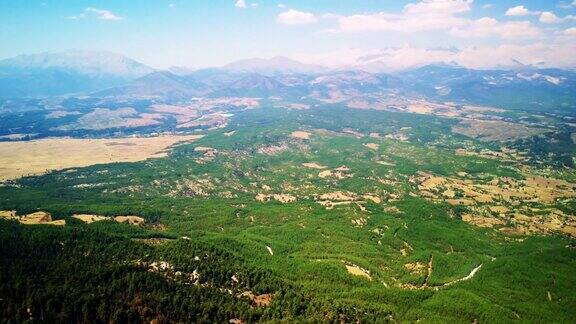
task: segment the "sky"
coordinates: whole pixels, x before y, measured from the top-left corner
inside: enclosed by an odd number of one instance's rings
[[[504,67],[522,63],[545,67],[576,68],[576,0],[413,0],[409,1],[375,0],[109,0],[98,1],[78,0],[0,0],[0,59],[23,54],[64,51],[69,49],[102,50],[120,53],[154,67],[184,66],[193,68],[218,66],[243,58],[285,56],[305,62],[333,67],[363,64],[377,64],[385,70],[397,70],[435,62],[452,62],[474,68]]]

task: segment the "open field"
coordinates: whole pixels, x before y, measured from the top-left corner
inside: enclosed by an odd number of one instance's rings
[[[81,167],[104,163],[141,161],[149,158],[162,157],[167,155],[166,149],[179,142],[188,142],[198,139],[201,135],[168,135],[170,136],[121,138],[109,139],[89,139],[51,138],[32,141],[0,142],[0,181],[8,180],[30,175],[38,175],[48,171],[76,167]]]

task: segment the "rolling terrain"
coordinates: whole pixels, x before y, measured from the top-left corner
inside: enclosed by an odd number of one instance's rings
[[[431,65],[391,75],[357,70],[335,71],[278,58],[237,62],[219,69],[154,71],[128,60],[96,73],[124,75],[123,81],[99,87],[60,89],[57,96],[38,93],[34,88],[0,100],[0,282],[0,317],[14,321],[79,322],[388,322],[575,322],[576,250],[576,117],[573,72],[561,70],[515,71],[480,71],[449,65]],[[81,75],[94,75],[94,71],[66,65]],[[49,69],[63,69],[52,62]]]
[[[573,321],[574,232],[574,179],[569,173],[545,174],[513,157],[506,163],[488,153],[488,144],[467,139],[466,155],[462,153],[460,134],[449,135],[449,128],[435,117],[403,113],[341,109],[291,110],[268,108],[239,112],[225,128],[214,130],[192,144],[177,146],[167,157],[132,163],[121,163],[69,169],[5,184],[0,190],[0,210],[15,211],[13,218],[35,211],[47,212],[65,225],[14,225],[10,219],[2,221],[3,294],[10,292],[12,301],[28,300],[33,304],[31,316],[65,320],[88,318],[180,319],[186,321],[299,319],[334,320],[423,320],[486,321],[535,320]],[[109,278],[117,282],[86,299],[81,292],[94,284],[88,278]],[[42,278],[42,294],[28,295],[27,284],[12,286],[28,276]],[[116,224],[105,218],[120,215],[135,215],[146,220],[138,225]],[[63,283],[71,287],[64,302],[50,302],[55,297],[47,288]],[[56,276],[45,277],[15,270],[33,264]],[[28,316],[15,304],[11,304],[4,316]],[[161,306],[159,298],[168,291],[177,291],[169,305]],[[488,186],[496,180],[494,188],[509,188],[496,182],[511,181],[508,196]],[[98,268],[82,268],[85,260],[102,260]],[[69,262],[80,262],[74,277],[67,271]],[[115,285],[134,287],[119,295]],[[28,243],[13,246],[15,234]],[[534,178],[557,183],[558,188],[550,190],[548,184]],[[91,215],[89,224],[76,215]],[[485,188],[482,194],[466,185]],[[42,250],[25,252],[33,246],[42,246]],[[522,196],[534,192],[533,200]],[[404,134],[403,139],[387,135]],[[183,303],[189,308],[174,307]]]

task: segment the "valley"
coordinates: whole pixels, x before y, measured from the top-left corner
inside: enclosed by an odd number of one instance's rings
[[[0,324],[33,323],[181,324],[316,323],[576,323],[576,36],[576,0],[491,1],[487,0],[325,1],[224,0],[198,1],[78,1],[30,0],[0,2]]]
[[[220,69],[153,71],[132,62],[121,70],[133,71],[122,81],[107,82],[108,87],[59,88],[60,94],[39,94],[39,89],[14,97],[0,94],[0,299],[2,317],[21,322],[34,319],[51,322],[346,322],[571,322],[575,320],[576,214],[574,72],[561,70],[538,70],[538,76],[528,77],[527,71],[474,70],[452,65],[429,65],[393,74],[321,69],[276,57],[269,61],[243,61]],[[290,69],[269,71],[263,67],[279,62]],[[515,94],[540,89],[528,98]],[[47,72],[39,69],[31,77]]]
[[[85,270],[96,275],[100,270],[140,274],[141,279],[166,284],[173,288],[136,288],[127,299],[152,306],[163,289],[180,291],[186,300],[202,295],[203,301],[188,303],[188,312],[177,316],[193,321],[202,319],[184,314],[200,314],[212,308],[207,300],[221,300],[221,305],[208,316],[223,320],[272,320],[278,316],[293,319],[377,321],[381,319],[408,321],[463,320],[495,321],[548,319],[571,320],[574,255],[574,214],[576,182],[573,175],[526,160],[526,151],[508,148],[511,142],[482,141],[452,132],[449,122],[438,123],[441,116],[329,106],[300,110],[267,107],[263,102],[259,106],[236,110],[226,123],[199,131],[202,137],[192,135],[193,142],[176,145],[166,151],[166,156],[138,162],[100,164],[73,168],[6,182],[0,188],[0,210],[21,215],[39,210],[50,214],[62,226],[15,224],[9,219],[0,220],[5,231],[0,237],[5,247],[16,234],[26,238],[27,244],[38,244],[49,237],[44,248],[63,264],[79,258],[105,258],[100,269]],[[11,266],[33,262],[23,258],[22,246],[10,252]],[[118,223],[121,215],[132,215],[143,222],[131,224]],[[182,137],[156,137],[168,145],[186,139]],[[65,275],[61,280],[77,284],[82,277]],[[473,307],[457,303],[453,300],[477,300]],[[90,141],[98,143],[129,141],[114,138]],[[61,249],[50,248],[74,239],[74,251],[65,243]],[[138,309],[138,317],[159,316]],[[89,304],[104,303],[97,296]],[[67,306],[79,303],[66,298]],[[32,144],[46,140],[14,143]],[[41,296],[34,303],[45,304]]]

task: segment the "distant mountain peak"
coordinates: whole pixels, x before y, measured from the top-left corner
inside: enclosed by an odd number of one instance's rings
[[[25,70],[52,69],[61,69],[87,75],[113,75],[121,77],[133,78],[145,75],[153,71],[154,69],[134,60],[120,54],[104,51],[90,51],[84,50],[73,49],[62,52],[52,53],[47,52],[43,53],[25,55],[21,55],[0,61],[0,67],[7,68]]]

